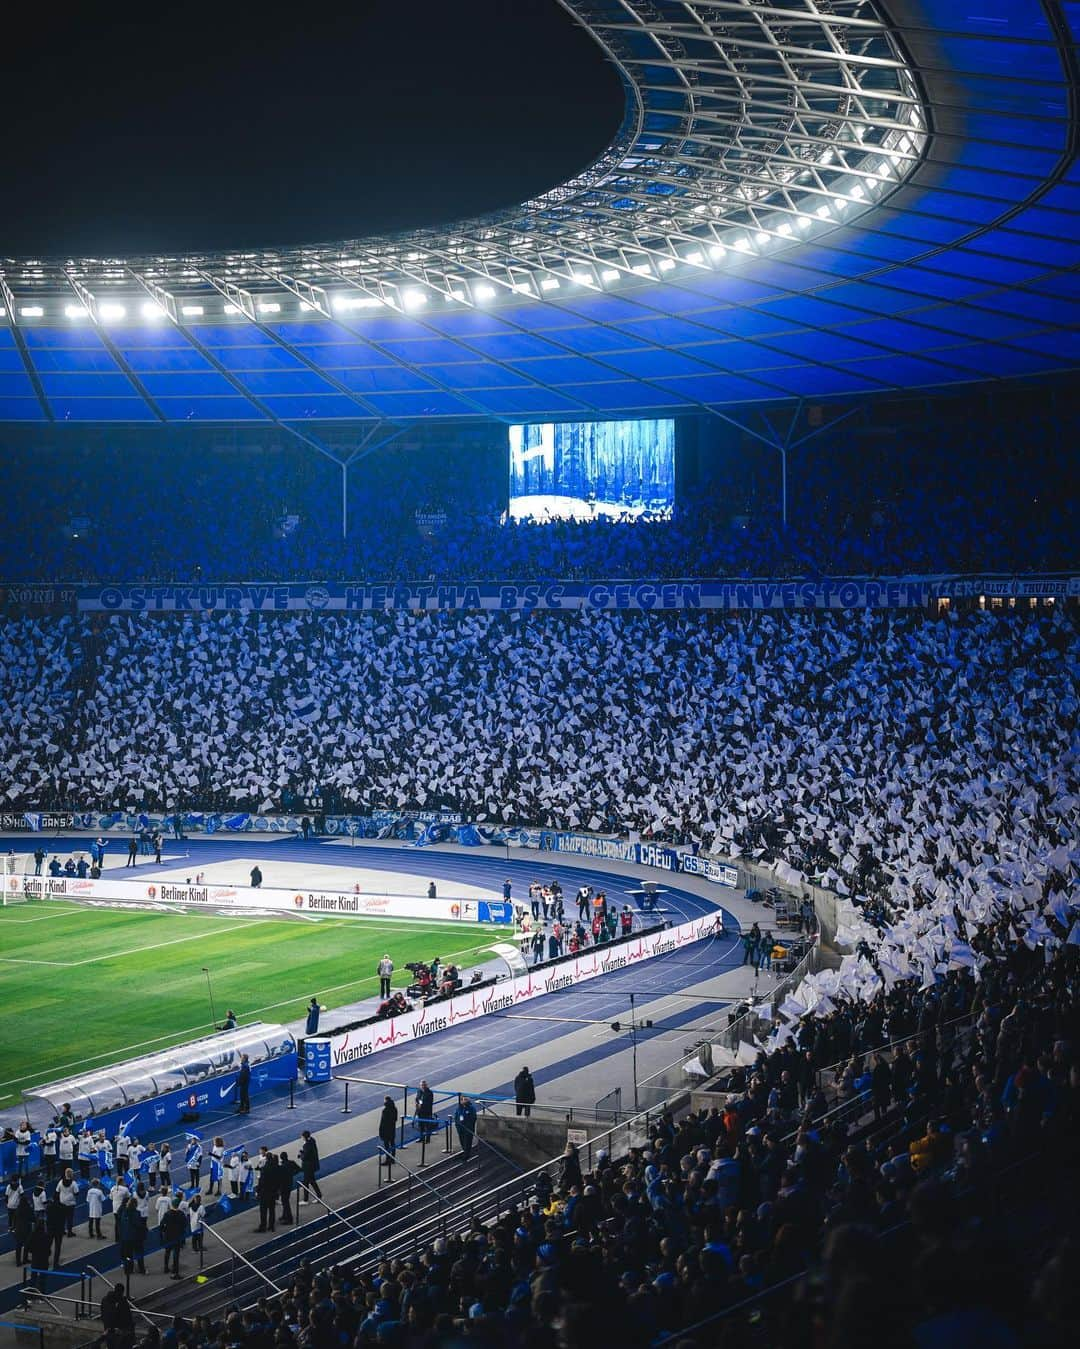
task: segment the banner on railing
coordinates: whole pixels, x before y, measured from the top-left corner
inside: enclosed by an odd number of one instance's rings
[[[349,584],[339,583],[240,584],[83,585],[64,589],[65,604],[74,589],[76,607],[83,612],[161,613],[182,612],[288,613],[477,610],[528,612],[536,610],[809,610],[922,608],[940,596],[1065,596],[1080,594],[1080,578],[1065,576],[974,576],[937,574],[871,577],[832,577],[807,580],[737,578],[604,580],[544,582],[453,582]]]
[[[475,992],[464,991],[451,998],[393,1017],[331,1036],[331,1065],[336,1071],[398,1044],[408,1043],[489,1015],[508,1012],[522,1002],[566,989],[582,982],[669,953],[715,934],[716,916],[708,916],[684,924],[587,950],[583,954],[546,968],[514,977]]]

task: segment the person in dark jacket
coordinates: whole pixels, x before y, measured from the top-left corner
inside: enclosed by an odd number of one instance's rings
[[[242,1054],[240,1066],[237,1077],[237,1096],[236,1113],[245,1114],[250,1113],[250,1086],[251,1070],[248,1054]]]
[[[107,1334],[114,1331],[124,1336],[134,1334],[134,1322],[130,1303],[123,1286],[118,1283],[102,1298],[100,1308],[102,1324]]]
[[[398,1111],[394,1102],[388,1094],[385,1097],[378,1128],[379,1141],[383,1149],[393,1157],[396,1152],[396,1139],[397,1133]]]
[[[268,1153],[259,1173],[257,1192],[259,1203],[259,1227],[255,1230],[259,1232],[271,1231],[275,1229],[276,1206],[280,1188],[277,1157],[272,1153]]]
[[[300,1168],[297,1163],[290,1158],[287,1153],[281,1152],[278,1158],[278,1193],[282,1205],[281,1222],[286,1224],[294,1222],[294,1218],[291,1207],[291,1196],[296,1177],[300,1172]]]
[[[417,1122],[418,1131],[422,1139],[430,1139],[435,1129],[434,1098],[432,1090],[426,1080],[421,1080],[414,1102],[414,1116]]]
[[[159,1224],[158,1232],[164,1255],[164,1272],[168,1274],[171,1263],[173,1279],[179,1279],[179,1257],[180,1249],[186,1237],[188,1225],[186,1216],[179,1206],[181,1200],[177,1196],[172,1202],[172,1206],[164,1213]]]
[[[121,1254],[126,1274],[130,1274],[137,1264],[139,1273],[145,1273],[144,1254],[146,1234],[146,1222],[138,1210],[137,1202],[134,1196],[128,1195],[118,1216]]]
[[[476,1110],[471,1100],[464,1095],[460,1095],[458,1105],[454,1113],[454,1122],[463,1156],[463,1160],[468,1161],[475,1141],[476,1123]]]
[[[62,1242],[67,1230],[67,1209],[54,1194],[48,1202],[46,1210],[46,1226],[52,1249],[52,1269],[58,1269],[60,1265]],[[47,1269],[49,1260],[48,1253],[44,1263],[39,1267]]]
[[[39,1216],[36,1220],[29,1238],[28,1262],[34,1270],[43,1271],[48,1269],[51,1248],[53,1243],[44,1218]],[[45,1275],[37,1272],[32,1278],[34,1285],[40,1290],[44,1290]]]
[[[309,1202],[309,1194],[313,1191],[318,1198],[322,1199],[322,1191],[318,1184],[316,1177],[320,1167],[319,1153],[316,1141],[309,1131],[305,1130],[302,1134],[302,1144],[300,1154],[300,1164],[302,1175],[302,1188],[305,1193],[305,1197],[300,1199],[299,1203]]]
[[[320,1005],[317,998],[313,996],[308,1006],[305,1031],[305,1035],[309,1037],[317,1035],[319,1027],[320,1014],[323,1009]]]
[[[34,1214],[32,1201],[27,1194],[23,1192],[14,1213],[12,1226],[14,1237],[16,1266],[29,1262],[31,1239],[34,1228]]]
[[[529,1117],[531,1113],[531,1106],[535,1103],[536,1097],[534,1080],[527,1066],[523,1066],[514,1080],[516,1115]]]
[[[568,1195],[573,1186],[582,1187],[583,1181],[577,1147],[571,1143],[567,1143],[564,1153],[561,1159],[559,1184],[558,1188],[563,1195]]]

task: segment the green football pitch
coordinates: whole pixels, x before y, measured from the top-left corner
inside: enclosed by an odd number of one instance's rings
[[[290,1022],[302,1018],[313,994],[328,1008],[373,996],[378,992],[376,965],[385,951],[395,962],[394,987],[410,983],[406,962],[440,958],[470,965],[483,958],[497,934],[476,924],[411,922],[407,920],[332,918],[305,920],[89,908],[64,901],[40,901],[0,908],[0,991],[4,1010],[0,1046],[0,1109],[16,1105],[24,1088],[85,1073],[210,1033],[212,1027],[205,967],[209,967],[217,1018],[234,1008],[241,1026],[252,1021]]]

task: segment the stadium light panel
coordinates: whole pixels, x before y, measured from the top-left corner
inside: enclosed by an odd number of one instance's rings
[[[6,317],[6,308],[0,305],[0,318]]]
[[[767,245],[769,241],[769,235],[764,231],[758,231],[755,235],[755,242],[759,247],[763,247]]]
[[[618,280],[620,275],[619,271],[615,269],[605,269],[601,274],[601,279],[606,282],[613,282]]]
[[[64,311],[65,317],[72,320],[77,320],[82,319],[88,316],[88,312],[84,306],[79,304],[70,304],[65,306]]]
[[[547,277],[542,279],[540,284],[542,290],[547,291],[557,290],[560,284],[557,278],[553,277]]]
[[[114,302],[104,302],[98,306],[98,314],[103,319],[120,319],[126,316],[126,307],[122,304]]]
[[[146,301],[141,306],[141,314],[143,318],[150,320],[156,320],[165,317],[165,312],[160,305],[153,301]]]
[[[704,257],[700,250],[694,250],[686,255],[686,261],[694,265],[704,265]]]
[[[223,311],[225,314],[232,315],[236,314],[240,312],[239,307],[231,302],[226,302],[223,307]]]
[[[715,243],[708,250],[709,256],[713,261],[722,259],[726,254],[726,248],[723,244]],[[693,261],[695,258],[700,259],[700,254],[696,254],[688,257],[687,261]]]
[[[797,220],[797,224],[800,230],[805,232],[807,230],[812,226],[813,222],[812,217],[805,215],[800,215]]]
[[[669,258],[659,260],[658,267],[661,272],[670,272],[676,265],[674,260]]]
[[[257,306],[259,312],[268,314],[279,313],[281,309],[280,303],[276,302],[260,302]]]
[[[826,204],[822,204],[817,209],[816,214],[818,218],[823,220],[829,218],[831,214],[830,207]]]
[[[20,316],[26,318],[39,318],[44,316],[44,309],[40,306],[22,306],[19,311]]]
[[[474,294],[477,300],[483,301],[487,301],[495,298],[496,292],[495,288],[487,284],[483,283],[474,286]]]
[[[201,305],[184,305],[181,309],[182,315],[186,317],[200,317],[204,315],[204,307]]]
[[[403,304],[406,309],[413,309],[421,307],[427,303],[428,297],[426,293],[419,289],[415,288],[404,290],[402,297]]]
[[[744,235],[734,239],[733,246],[735,250],[745,253],[749,253],[752,249],[749,241]]]
[[[778,233],[785,237],[790,237],[792,234],[792,227],[789,221],[782,221],[777,227]]]

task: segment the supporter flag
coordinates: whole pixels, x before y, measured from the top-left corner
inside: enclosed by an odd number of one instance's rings
[[[286,702],[295,720],[309,723],[317,719],[320,713],[313,695],[309,693],[296,698],[288,698]]]

